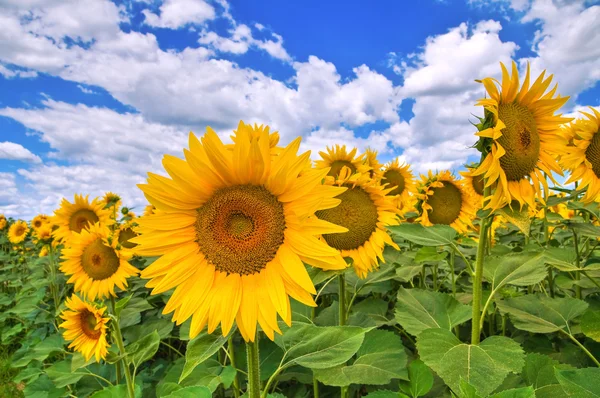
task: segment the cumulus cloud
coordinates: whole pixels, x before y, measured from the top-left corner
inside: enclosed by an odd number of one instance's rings
[[[34,154],[30,151],[19,144],[11,142],[5,141],[7,142],[0,142],[0,159],[17,160],[26,162],[37,163],[41,163],[40,157]]]
[[[145,23],[150,26],[164,28],[177,29],[189,24],[200,24],[208,20],[214,19],[216,15],[215,8],[204,0],[165,0],[163,4],[160,6],[158,14],[147,10],[142,10],[145,17]]]

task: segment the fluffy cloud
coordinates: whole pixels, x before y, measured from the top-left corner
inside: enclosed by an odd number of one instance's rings
[[[17,160],[34,163],[41,163],[40,157],[34,154],[30,151],[19,144],[11,142],[0,142],[0,159]]]
[[[216,15],[214,7],[203,0],[165,0],[163,4],[160,6],[158,15],[148,10],[143,10],[145,21],[149,26],[165,28],[177,29],[188,24],[200,24],[208,20],[214,19]]]

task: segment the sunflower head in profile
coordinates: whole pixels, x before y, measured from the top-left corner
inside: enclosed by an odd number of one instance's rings
[[[350,175],[350,169],[344,168],[337,180],[329,176],[325,181],[326,185],[343,187],[347,190],[337,197],[342,201],[337,207],[316,211],[316,218],[344,227],[348,231],[325,234],[321,235],[323,239],[331,247],[337,250],[342,256],[351,258],[355,272],[361,278],[365,278],[369,272],[378,267],[379,260],[383,261],[383,250],[386,243],[399,250],[397,245],[392,241],[386,230],[386,226],[395,225],[399,223],[398,215],[399,211],[392,197],[385,195],[390,191],[383,188],[377,180],[370,178],[368,173]]]
[[[343,169],[346,168],[350,170],[350,174],[358,173],[369,173],[371,167],[364,162],[365,154],[356,157],[357,149],[355,148],[348,152],[345,145],[340,146],[336,144],[334,147],[327,147],[327,152],[318,152],[322,159],[316,161],[316,169],[328,169],[329,171],[327,175],[336,178],[338,178]]]
[[[448,171],[444,171],[434,174],[430,171],[427,176],[422,175],[422,179],[417,188],[417,203],[416,207],[419,214],[418,220],[422,225],[427,226],[441,224],[450,226],[460,233],[465,233],[472,225],[472,221],[475,216],[475,209],[471,199],[463,185],[463,181],[458,180]]]
[[[37,230],[43,226],[49,223],[49,218],[47,215],[43,214],[39,214],[32,219],[31,223],[31,227],[35,230]]]
[[[121,198],[118,194],[108,191],[110,192],[106,192],[102,199],[105,208],[119,208],[121,205]]]
[[[512,63],[512,77],[505,66],[501,64],[503,78],[499,92],[496,79],[486,78],[482,80],[489,97],[478,101],[476,105],[482,105],[485,110],[485,118],[479,126],[480,130],[476,135],[481,137],[476,147],[484,152],[485,157],[479,166],[472,174],[485,176],[486,184],[494,189],[485,208],[496,209],[508,205],[513,201],[517,201],[521,208],[525,203],[534,208],[536,196],[543,203],[542,186],[547,189],[546,174],[554,183],[552,172],[562,175],[562,171],[555,159],[565,145],[565,138],[560,132],[560,125],[572,120],[555,113],[570,97],[555,96],[557,86],[546,92],[552,80],[552,76],[545,78],[545,71],[530,85],[530,70],[528,64],[526,75],[521,88],[516,63]]]
[[[70,277],[66,283],[74,283],[74,292],[81,292],[87,299],[106,298],[110,296],[115,296],[115,286],[125,290],[128,278],[137,274],[138,270],[128,262],[132,254],[125,250],[118,250],[118,244],[117,239],[109,238],[109,228],[98,223],[96,223],[83,230],[78,234],[74,234],[69,242],[70,247],[63,249],[60,270]]]
[[[4,230],[6,227],[8,222],[3,214],[0,214],[0,231]]]
[[[460,173],[464,180],[463,186],[469,196],[473,197],[473,203],[479,208],[481,208],[483,204],[484,192],[484,178],[483,174],[475,175],[473,173],[476,167],[467,166],[467,171],[461,171]]]
[[[188,149],[184,149],[185,160],[170,156],[164,156],[163,163],[170,178],[150,173],[147,184],[138,185],[157,210],[155,214],[137,219],[139,236],[129,241],[137,244],[136,253],[143,256],[161,256],[142,272],[142,277],[150,280],[147,285],[154,295],[173,289],[163,313],[174,312],[173,319],[178,325],[191,317],[190,338],[196,337],[206,325],[210,334],[220,325],[222,334],[228,334],[235,321],[244,339],[254,341],[258,324],[270,339],[274,339],[274,332],[280,333],[277,321],[277,314],[288,324],[292,323],[289,296],[309,306],[315,306],[312,296],[316,291],[303,263],[329,270],[345,269],[346,263],[338,253],[317,238],[323,233],[343,232],[344,228],[313,217],[315,212],[337,206],[341,201],[335,197],[346,189],[321,185],[329,169],[310,170],[310,152],[298,155],[299,138],[283,148],[272,148],[268,131],[265,127],[258,135],[239,135],[232,147],[225,146],[211,128],[201,139],[190,133]]]
[[[154,214],[155,210],[155,208],[153,205],[149,204],[150,205],[145,206],[143,213],[143,216],[148,216]]]
[[[279,142],[280,138],[278,131],[270,132],[270,127],[266,125],[259,125],[255,123],[253,127],[251,124],[246,124],[242,121],[240,121],[237,130],[234,130],[234,135],[229,136],[235,144],[239,139],[251,140],[259,138],[262,134],[266,134],[269,138],[269,146],[272,150],[276,148]],[[233,145],[228,145],[228,147],[233,148]],[[277,150],[272,152],[278,152]]]
[[[600,202],[600,113],[597,109],[590,107],[591,112],[580,112],[585,116],[571,123],[569,130],[572,144],[565,148],[565,153],[561,157],[561,162],[564,167],[571,172],[570,178],[564,184],[569,184],[579,180],[579,189],[588,188],[582,199],[584,203],[596,202]]]
[[[90,203],[88,197],[76,194],[74,198],[74,203],[70,203],[67,199],[63,198],[59,209],[55,211],[55,215],[52,221],[59,227],[52,233],[57,240],[68,241],[73,235],[81,233],[85,228],[96,223],[106,226],[115,222],[111,218],[111,211],[103,208],[106,206],[104,201],[97,198]]]
[[[96,307],[96,305],[82,300],[77,295],[73,294],[65,303],[67,308],[62,312],[60,316],[64,321],[58,326],[64,329],[63,336],[66,341],[71,342],[69,348],[81,353],[87,361],[94,356],[97,363],[106,358],[109,345],[107,341],[107,325],[110,318],[102,316],[106,313],[106,307]]]
[[[26,222],[21,220],[18,220],[11,225],[8,232],[8,238],[10,242],[14,244],[18,244],[24,241],[29,231],[29,228]]]
[[[381,169],[383,165],[379,162],[377,157],[378,153],[375,149],[367,148],[364,154],[364,164],[370,168],[369,173],[369,177],[380,179],[382,174],[382,170]]]
[[[384,166],[381,178],[381,184],[385,189],[390,191],[386,195],[393,197],[397,207],[404,213],[412,208],[413,195],[415,194],[415,180],[408,164],[403,163],[401,164],[398,157]]]
[[[139,235],[135,231],[136,226],[132,222],[127,222],[119,227],[117,234],[117,240],[120,245],[126,249],[132,249],[138,245],[129,241]]]

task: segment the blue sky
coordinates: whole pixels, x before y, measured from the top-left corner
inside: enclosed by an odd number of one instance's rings
[[[473,129],[468,121],[481,111],[472,105],[484,92],[473,79],[500,75],[499,62],[517,61],[521,72],[529,61],[535,74],[545,69],[554,74],[561,94],[572,96],[562,112],[572,114],[585,106],[600,105],[600,27],[600,7],[597,1],[508,0],[380,1],[368,8],[363,1],[195,0],[7,0],[0,3],[0,141],[0,214],[28,218],[40,212],[51,213],[61,198],[83,193],[97,196],[110,189],[121,194],[127,204],[141,209],[145,200],[135,185],[144,181],[146,171],[161,171],[160,159],[164,153],[180,154],[190,130],[200,133],[209,125],[225,138],[240,120],[269,124],[279,131],[285,143],[301,134],[304,150],[313,150],[313,158],[328,145],[337,143],[377,149],[383,162],[398,157],[411,164],[416,174],[432,169],[459,170],[465,162],[475,159]]]

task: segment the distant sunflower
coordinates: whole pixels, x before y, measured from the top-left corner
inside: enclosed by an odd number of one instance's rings
[[[7,224],[7,221],[4,215],[2,214],[0,214],[0,231],[5,229]]]
[[[269,145],[271,149],[276,148],[279,142],[280,138],[279,134],[277,131],[270,133],[270,127],[266,125],[257,125],[255,122],[254,126],[247,124],[240,120],[237,130],[234,130],[234,135],[229,136],[233,140],[234,144],[241,138],[245,139],[249,141],[259,138],[265,132],[269,138]],[[234,148],[234,145],[227,145],[231,148]]]
[[[49,253],[49,251],[48,246],[43,246],[39,253],[39,257],[46,257]]]
[[[590,106],[592,113],[581,112],[587,119],[578,119],[571,124],[571,137],[573,141],[573,145],[565,148],[566,153],[561,156],[561,162],[565,168],[572,172],[565,184],[569,184],[576,181],[580,181],[579,189],[588,188],[582,199],[585,203],[594,202],[600,202],[600,112]]]
[[[356,154],[358,149],[354,148],[348,153],[345,145],[341,146],[336,144],[335,147],[327,147],[327,153],[321,151],[319,153],[322,159],[316,161],[316,169],[330,169],[327,175],[337,178],[344,167],[349,169],[351,174],[358,173],[368,173],[372,168],[368,165],[364,164],[364,160],[365,154],[357,157]]]
[[[138,245],[129,241],[138,235],[134,230],[134,225],[130,222],[122,225],[117,232],[117,239],[119,244],[123,247],[127,249],[132,249]]]
[[[364,155],[364,164],[370,168],[369,172],[370,178],[381,178],[382,172],[382,165],[377,158],[378,152],[370,148],[366,148]]]
[[[102,199],[105,208],[112,208],[114,207],[119,208],[121,205],[121,198],[119,195],[109,191],[110,192],[106,192]]]
[[[416,207],[419,214],[418,220],[422,225],[427,226],[439,224],[448,225],[455,229],[457,232],[464,233],[468,231],[468,227],[472,227],[472,221],[475,215],[475,209],[471,199],[463,186],[463,182],[457,179],[448,171],[443,171],[434,175],[430,170],[427,176],[422,175],[422,180],[418,186],[417,200],[418,200]]]
[[[109,229],[97,223],[82,230],[80,234],[74,234],[69,242],[69,247],[64,249],[60,269],[64,273],[71,278],[66,283],[74,283],[74,292],[80,292],[90,300],[94,300],[98,297],[102,299],[111,296],[115,296],[115,285],[124,290],[127,285],[127,278],[136,275],[139,271],[127,262],[132,255],[126,251],[116,249],[117,239],[112,239],[112,244],[108,242]]]
[[[381,184],[386,189],[392,189],[386,194],[393,197],[397,206],[403,213],[407,211],[412,207],[413,196],[415,193],[415,179],[408,164],[400,164],[399,159],[397,158],[383,166],[384,167],[382,175]]]
[[[31,222],[31,227],[35,230],[37,230],[49,222],[49,218],[47,215],[43,214],[38,214],[40,215],[35,216]]]
[[[26,221],[18,220],[11,225],[9,229],[8,236],[9,241],[14,244],[18,244],[24,241],[29,231],[29,226],[28,228]]]
[[[155,208],[152,204],[145,206],[143,214],[144,216],[148,216],[154,214],[155,210]]]
[[[482,105],[491,115],[494,125],[476,134],[492,147],[473,175],[485,174],[487,185],[495,187],[486,208],[496,209],[508,205],[515,199],[522,207],[525,203],[535,208],[535,197],[543,201],[542,191],[540,185],[547,189],[546,175],[555,182],[551,174],[553,172],[562,175],[562,171],[555,159],[556,155],[565,144],[564,138],[560,133],[560,125],[568,122],[572,119],[554,114],[570,97],[554,97],[557,86],[544,95],[552,80],[552,75],[544,80],[545,70],[529,88],[530,70],[528,65],[525,79],[520,89],[517,66],[513,61],[511,78],[505,66],[501,63],[503,77],[500,93],[493,78],[486,78],[482,81],[490,97],[478,101],[476,105]]]
[[[265,127],[258,135],[237,139],[233,147],[226,147],[212,129],[208,128],[206,134],[199,140],[191,133],[189,137],[189,150],[184,150],[186,160],[165,156],[163,163],[170,179],[149,172],[148,184],[139,185],[149,202],[156,206],[157,213],[137,219],[139,236],[129,241],[140,245],[134,249],[139,255],[162,256],[141,272],[143,278],[151,279],[147,284],[155,295],[175,288],[163,312],[174,312],[173,319],[178,325],[192,317],[189,337],[194,338],[207,324],[209,334],[220,324],[222,333],[227,336],[235,320],[244,340],[254,341],[258,324],[271,340],[278,331],[277,314],[289,325],[291,321],[290,297],[310,306],[315,306],[312,296],[316,291],[303,263],[331,270],[343,269],[347,266],[339,253],[317,238],[320,234],[346,231],[341,227],[312,217],[315,211],[334,207],[341,201],[334,197],[344,192],[342,188],[323,186],[321,182],[329,170],[311,170],[309,154],[297,155],[301,139],[296,139],[274,157],[270,150],[270,137]]]
[[[58,327],[65,329],[63,336],[66,341],[71,342],[69,347],[82,354],[87,361],[93,356],[97,362],[106,358],[109,345],[107,341],[107,325],[109,318],[103,316],[106,311],[106,307],[97,307],[92,303],[86,302],[80,299],[77,295],[73,294],[65,303],[67,308],[61,313],[60,317],[64,320]]]
[[[386,231],[387,226],[398,224],[398,210],[392,197],[385,195],[390,191],[385,189],[374,179],[370,178],[368,174],[358,174],[350,175],[348,167],[342,171],[338,180],[328,177],[325,184],[342,186],[348,189],[337,197],[342,200],[339,206],[328,209],[317,211],[316,216],[320,219],[346,228],[347,232],[324,233],[323,238],[329,246],[339,251],[343,257],[350,257],[353,261],[354,270],[360,278],[365,278],[369,272],[378,267],[378,258],[384,263],[383,250],[386,243],[399,250]]]
[[[36,230],[35,231],[35,239],[36,243],[40,242],[41,241],[46,242],[50,240],[52,236],[52,230],[51,225],[47,224],[44,224],[44,225]]]
[[[55,211],[54,222],[59,227],[54,231],[54,235],[57,239],[68,240],[74,234],[78,234],[86,227],[98,222],[102,225],[108,225],[114,222],[111,218],[111,211],[105,208],[105,202],[96,198],[90,203],[88,197],[76,194],[74,198],[74,203],[70,203],[67,199],[63,198],[59,209]]]
[[[474,167],[467,167],[467,171],[459,172],[463,178],[464,182],[463,186],[467,192],[473,199],[474,204],[481,208],[483,203],[484,193],[484,178],[483,174],[475,175],[472,173],[477,169]]]

